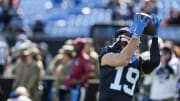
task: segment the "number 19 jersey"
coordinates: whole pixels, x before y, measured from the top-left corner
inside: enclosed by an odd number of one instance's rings
[[[135,89],[140,76],[140,62],[137,56],[133,55],[133,56],[130,62],[127,66],[123,67],[112,67],[107,65],[105,66],[101,66],[100,64],[100,84],[99,88],[100,92],[99,101],[132,101],[133,96],[134,92]],[[117,47],[105,47],[100,50],[99,58],[99,62],[101,62],[101,59],[103,55],[109,52],[118,53],[122,52],[121,51],[121,49]]]

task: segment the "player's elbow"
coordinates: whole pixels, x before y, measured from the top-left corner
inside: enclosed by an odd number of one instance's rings
[[[152,62],[151,61],[151,65],[150,63],[147,68],[145,69],[147,70],[144,70],[145,75],[146,74],[150,74],[155,68],[159,66],[160,62],[156,61]]]
[[[155,67],[159,66],[160,62],[161,61],[157,61],[153,63],[154,68]]]
[[[158,56],[158,57],[152,60],[151,61],[152,66],[155,67],[159,66],[160,62],[160,56]]]

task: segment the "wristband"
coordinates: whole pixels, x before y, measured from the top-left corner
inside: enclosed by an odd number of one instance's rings
[[[132,39],[133,38],[140,40],[140,36],[134,35],[132,35]]]
[[[134,35],[132,35],[132,38],[134,38],[138,40],[140,45],[141,42],[140,41],[140,36]],[[139,46],[139,45],[138,44],[138,46]]]

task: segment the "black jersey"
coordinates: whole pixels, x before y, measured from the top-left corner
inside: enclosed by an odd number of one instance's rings
[[[138,57],[134,55],[132,58],[131,62],[125,67],[116,67],[104,66],[100,67],[100,74],[101,72],[100,79],[100,101],[131,101],[133,96],[135,87],[140,75],[140,65]],[[113,52],[117,53],[121,51],[121,49],[116,47],[106,47],[101,50],[100,59],[101,61],[101,56],[102,56],[108,52]],[[109,96],[111,97],[108,97]]]
[[[134,95],[134,91],[137,85],[137,83],[140,77],[141,72],[143,71],[147,72],[151,72],[154,68],[158,66],[160,58],[159,52],[158,45],[154,46],[153,45],[154,49],[152,50],[151,48],[151,53],[154,52],[151,56],[151,58],[155,58],[157,59],[146,60],[146,61],[141,58],[141,57],[134,55],[133,55],[131,60],[127,66],[123,67],[112,67],[107,65],[103,66],[100,65],[100,84],[99,88],[100,92],[99,101],[132,101],[133,95]],[[99,57],[99,61],[101,65],[101,60],[103,55],[110,52],[116,53],[120,53],[121,51],[121,49],[117,47],[113,46],[115,47],[105,47],[100,50]],[[148,69],[145,69],[146,68]]]

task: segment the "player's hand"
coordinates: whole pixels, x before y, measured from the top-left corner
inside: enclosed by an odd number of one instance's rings
[[[145,27],[146,27],[150,20],[146,17],[144,16],[141,20],[141,15],[136,14],[134,17],[134,24],[130,26],[130,30],[133,36],[141,36],[143,32]]]
[[[153,14],[151,15],[156,27],[156,31],[154,35],[154,37],[158,37],[160,27],[161,21],[161,19],[158,19],[157,16],[156,16]]]

